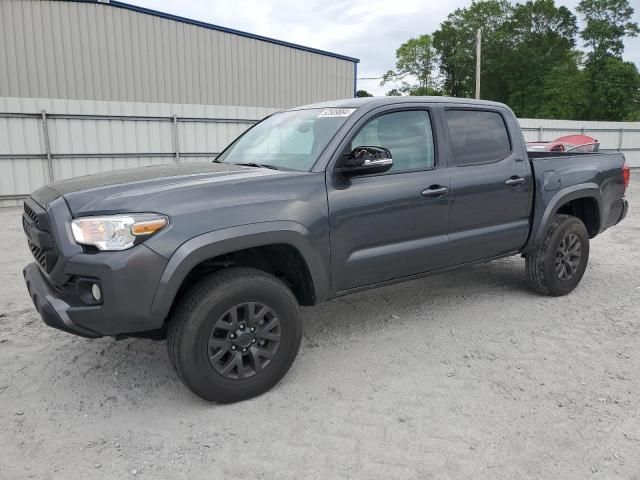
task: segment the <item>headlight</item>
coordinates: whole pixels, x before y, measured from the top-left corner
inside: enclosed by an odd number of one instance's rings
[[[78,218],[71,222],[72,233],[76,242],[80,244],[94,246],[101,250],[124,250],[129,248],[161,230],[168,225],[168,217],[157,214],[127,214],[122,215],[87,217]]]

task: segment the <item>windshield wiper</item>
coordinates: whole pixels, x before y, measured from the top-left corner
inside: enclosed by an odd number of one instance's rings
[[[274,170],[279,170],[278,168],[272,165],[264,164],[260,164],[252,162],[246,162],[244,163],[238,163],[235,165],[254,167],[262,168],[266,168]]]

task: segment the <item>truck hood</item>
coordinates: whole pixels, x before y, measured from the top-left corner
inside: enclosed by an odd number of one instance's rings
[[[53,200],[62,196],[68,204],[73,216],[108,213],[119,211],[142,211],[141,208],[156,210],[153,206],[156,200],[160,200],[169,193],[187,189],[194,190],[206,185],[208,190],[216,184],[226,184],[264,179],[274,176],[287,175],[295,173],[221,163],[188,163],[153,166],[115,171],[73,178],[53,183],[33,193],[32,198],[46,209]]]

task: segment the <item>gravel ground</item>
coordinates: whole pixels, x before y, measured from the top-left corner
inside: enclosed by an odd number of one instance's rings
[[[77,338],[46,327],[31,306],[20,271],[30,258],[20,227],[19,209],[0,210],[0,308],[0,478],[112,479],[117,478],[323,478],[586,479],[640,478],[640,181],[634,180],[630,189],[631,208],[627,220],[593,240],[589,268],[579,288],[566,298],[547,298],[530,293],[525,282],[523,261],[517,257],[339,299],[304,311],[305,330],[302,349],[290,373],[275,389],[256,399],[229,406],[210,405],[196,398],[178,381],[169,364],[164,342]]]

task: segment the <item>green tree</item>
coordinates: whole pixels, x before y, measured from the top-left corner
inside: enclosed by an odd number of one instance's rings
[[[624,38],[636,36],[640,33],[639,25],[632,21],[633,9],[627,0],[582,0],[576,10],[582,15],[585,26],[581,36],[590,48],[583,72],[588,98],[581,115],[585,120],[603,120],[618,121],[637,118],[640,110],[640,75],[635,65],[622,59],[624,48]]]
[[[575,51],[573,59],[557,63],[547,71],[543,80],[542,91],[539,101],[540,105],[533,115],[539,118],[560,119],[580,119],[588,106],[587,95],[588,90],[583,72],[579,67],[579,53]]]
[[[402,96],[402,92],[401,92],[396,88],[395,88],[386,92],[386,96]]]
[[[482,29],[481,98],[508,103],[519,117],[618,120],[640,118],[640,79],[636,65],[622,60],[625,37],[639,35],[640,29],[632,19],[633,11],[628,0],[581,0],[577,10],[582,16],[584,30],[579,33],[577,18],[567,7],[555,5],[555,0],[529,0],[513,4],[508,0],[473,0],[468,7],[455,9],[432,35],[424,35],[403,44],[397,51],[396,70],[385,74],[382,84],[393,82],[395,88],[386,94],[443,94],[471,98],[475,92],[476,31]],[[590,50],[587,55],[577,49],[578,34],[585,41]],[[441,74],[436,82],[433,75],[435,65]]]
[[[396,51],[396,70],[390,70],[382,77],[381,86],[391,83],[399,86],[395,88],[405,94],[418,94],[423,95],[429,92],[435,92],[435,86],[433,78],[433,73],[436,63],[436,53],[432,43],[432,39],[430,35],[426,34],[416,38],[412,38],[401,45]]]
[[[513,5],[501,0],[473,1],[470,7],[454,10],[433,34],[435,47],[439,57],[439,66],[443,79],[443,89],[448,95],[470,97],[475,94],[475,70],[476,30],[482,28],[481,98],[499,101],[509,104],[519,116],[561,118],[575,117],[584,96],[579,62],[580,56],[575,50],[578,29],[576,17],[565,7],[557,7],[553,0],[531,0]]]
[[[505,50],[504,26],[509,17],[511,10],[510,2],[504,0],[490,0],[486,1],[473,1],[469,7],[455,9],[433,34],[433,44],[439,59],[439,68],[442,79],[442,89],[445,94],[460,97],[473,97],[475,93],[475,70],[476,34],[478,29],[482,29],[482,48],[483,52],[482,73],[482,98],[506,101],[506,91],[502,77],[504,56],[509,53]]]
[[[583,102],[584,91],[571,86],[581,84],[581,73],[578,68],[578,53],[574,50],[578,30],[576,17],[564,6],[556,7],[554,0],[531,0],[521,4],[516,4],[503,28],[506,49],[502,59],[503,67],[502,79],[505,81],[506,101],[519,117],[576,118],[578,106]]]
[[[636,66],[631,62],[626,62],[616,56],[604,56],[594,61],[588,62],[584,70],[585,80],[587,85],[588,101],[585,105],[581,117],[586,120],[623,121],[639,117],[640,107],[640,75]]]
[[[365,90],[357,90],[355,96],[356,98],[365,97],[372,97],[374,96]]]
[[[636,110],[632,112],[625,118],[623,119],[626,121],[630,121],[635,122],[640,121],[640,108],[637,108]]]
[[[624,37],[634,37],[640,34],[640,30],[637,23],[631,20],[634,10],[629,4],[628,0],[582,0],[575,9],[583,16],[586,25],[581,35],[587,46],[592,49],[591,56],[595,58],[606,55],[621,56],[624,49]]]

